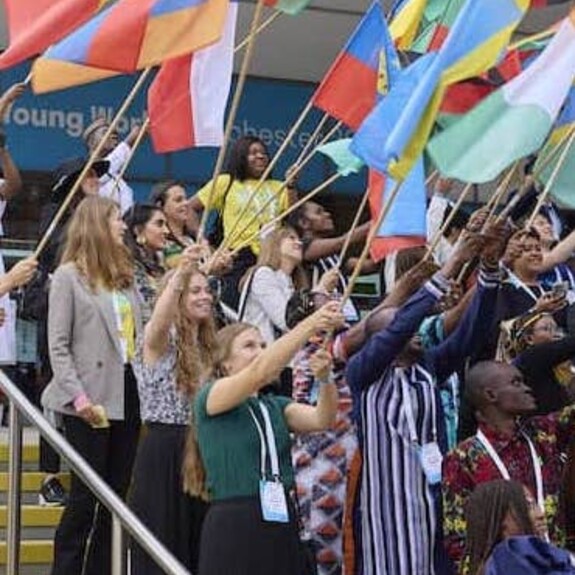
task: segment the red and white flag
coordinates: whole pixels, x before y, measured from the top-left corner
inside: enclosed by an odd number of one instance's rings
[[[231,84],[238,2],[232,1],[229,5],[228,13],[222,36],[219,42],[191,54],[168,61],[163,64],[148,92],[148,112],[150,119],[150,133],[154,149],[158,153],[168,153],[192,147],[209,146],[219,146],[223,145],[224,117]]]

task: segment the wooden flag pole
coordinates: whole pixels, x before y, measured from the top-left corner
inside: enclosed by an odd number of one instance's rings
[[[235,248],[231,254],[232,256],[236,254],[242,249],[246,247],[263,232],[264,234],[266,229],[271,229],[278,223],[296,210],[301,206],[333,183],[342,176],[338,173],[335,173],[322,183],[292,205],[286,210],[274,218],[264,226],[264,228],[251,236],[236,248]]]
[[[359,258],[349,279],[344,293],[342,297],[341,306],[343,307],[350,297],[357,279],[361,272],[362,267],[368,256],[371,243],[377,234],[382,224],[390,210],[404,181],[397,181],[386,202],[382,204],[377,220],[373,224],[368,235],[363,249]]]
[[[438,170],[434,170],[426,179],[424,184],[426,188],[430,185],[436,177],[440,175]]]
[[[258,26],[254,33],[256,36],[264,30],[280,16],[284,13],[278,10],[272,14],[263,22]],[[247,35],[234,49],[234,54],[240,51],[250,42],[251,35]]]
[[[515,173],[516,170],[519,166],[520,162],[515,162],[510,169],[506,175],[499,184],[490,201],[491,205],[489,208],[488,216],[484,225],[484,228],[487,224],[493,217],[500,201],[507,190]]]
[[[212,177],[212,183],[200,222],[197,240],[199,241],[203,238],[208,215],[212,204],[217,183],[218,177],[223,167],[227,146],[230,140],[244,87],[249,67],[253,54],[253,50],[255,43],[256,32],[263,10],[263,0],[258,0],[255,9],[252,20],[245,54],[242,63],[224,132],[223,141],[218,154]]]
[[[350,228],[346,236],[346,238],[339,255],[339,266],[341,267],[348,250],[351,243],[352,236],[356,228],[358,227],[361,216],[366,206],[369,199],[369,187],[365,192],[363,196],[362,200],[356,212],[354,219]]]
[[[243,234],[259,217],[269,206],[272,202],[276,200],[286,188],[289,180],[285,179],[282,183],[280,187],[260,208],[243,227],[238,233],[237,229],[239,224],[244,213],[242,212],[235,222],[227,236],[223,241],[218,251],[227,249],[235,239]],[[298,175],[314,156],[318,148],[328,141],[331,137],[341,126],[341,122],[337,122],[322,139],[311,153],[304,159],[299,164],[295,164],[290,176],[292,178]],[[254,198],[255,190],[249,198]]]
[[[324,114],[313,133],[299,155],[295,162],[295,166],[298,166],[307,155],[310,149],[313,145],[315,141],[325,124],[329,117],[328,113],[324,113]]]
[[[134,157],[136,152],[141,144],[150,124],[150,118],[146,117],[131,148],[130,153],[128,157],[122,167],[120,171],[117,175],[114,180],[114,187],[113,196],[119,195],[119,182],[123,177],[129,165]]]
[[[449,215],[434,235],[428,247],[424,257],[424,261],[429,259],[432,255],[445,231],[449,226],[460,209],[469,192],[473,188],[473,183],[468,183],[464,188],[452,209]]]
[[[84,167],[80,173],[70,191],[59,208],[36,248],[34,253],[34,257],[38,258],[47,245],[58,224],[80,188],[83,181],[102,151],[110,136],[142,87],[148,76],[152,70],[152,66],[143,70],[135,84],[111,122],[101,140],[93,151]]]
[[[575,130],[575,124],[570,127],[560,139],[553,147],[545,156],[540,163],[536,162],[532,174],[534,178],[541,174],[547,167],[556,157],[561,150],[563,146]]]
[[[543,204],[546,200],[554,184],[565,161],[573,143],[575,140],[575,130],[573,130],[565,145],[565,146],[555,166],[543,191],[540,195],[537,203],[527,223],[527,228],[531,227],[535,218]]]

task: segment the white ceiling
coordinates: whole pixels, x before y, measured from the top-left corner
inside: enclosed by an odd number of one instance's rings
[[[296,17],[280,16],[264,31],[258,37],[250,74],[264,77],[317,82],[325,73],[372,0],[313,0],[307,10]],[[566,13],[568,4],[561,6],[538,10],[530,14],[520,26],[519,32],[522,36],[543,29]],[[241,0],[240,13],[238,28],[238,39],[243,38],[250,26],[255,0]],[[6,46],[5,18],[3,12],[4,2],[0,0],[0,48]],[[383,0],[384,9],[388,10],[393,0]],[[240,67],[241,57],[237,57],[236,68]],[[272,15],[272,10],[266,10],[265,17]]]

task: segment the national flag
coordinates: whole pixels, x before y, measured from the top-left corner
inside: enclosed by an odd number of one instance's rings
[[[550,178],[564,149],[571,132],[575,129],[575,87],[572,87],[553,131],[550,136],[547,143],[539,154],[533,171],[539,173],[538,178],[542,185],[547,186]],[[575,209],[575,195],[573,191],[575,187],[575,145],[571,145],[550,189],[550,195],[561,205],[570,209]],[[553,158],[543,170],[539,171],[539,163],[549,157],[553,153]],[[557,151],[553,151],[560,142],[565,142]]]
[[[370,247],[370,254],[372,259],[377,262],[385,258],[389,253],[408,248],[426,245],[426,195],[425,191],[423,163],[420,159],[403,183],[388,214]],[[368,180],[368,187],[370,210],[374,222],[377,218],[383,204],[395,186],[395,181],[376,171],[370,170]]]
[[[349,39],[346,45],[335,61],[313,96],[313,104],[353,129],[357,129],[365,117],[375,106],[377,95],[387,93],[390,72],[399,70],[399,62],[389,34],[380,1],[375,0],[370,7]]]
[[[421,54],[431,51],[436,51],[440,49],[466,0],[428,0],[424,13],[420,30],[417,37],[410,48],[411,51]]]
[[[221,40],[216,43],[193,53],[164,63],[149,90],[148,95],[148,112],[150,120],[150,134],[154,148],[157,153],[167,153],[192,147],[207,146],[221,146],[223,142],[225,111],[231,85],[238,3],[231,1]]]
[[[9,39],[9,46],[0,56],[0,69],[4,69],[18,64],[29,58],[41,53],[53,44],[63,38],[92,17],[106,4],[108,0],[4,0],[7,19]]]
[[[221,37],[229,0],[118,0],[60,42],[48,49],[42,57],[37,59],[33,67],[33,86],[36,91],[49,91],[55,83],[60,89],[64,83],[70,86],[77,85],[75,78],[52,78],[60,62],[123,73],[132,73],[137,70],[161,64],[163,61],[187,54],[216,42]]]
[[[312,0],[264,0],[264,5],[274,8],[279,11],[283,12],[290,15],[296,15],[305,9]]]
[[[427,0],[400,0],[393,8],[390,20],[389,31],[397,47],[402,50],[409,50],[417,35],[426,8]]]
[[[335,165],[339,174],[344,177],[354,173],[358,173],[364,166],[363,162],[356,156],[350,152],[349,147],[352,138],[345,138],[324,144],[316,149],[317,152],[321,153],[330,158]]]
[[[537,59],[521,74],[495,92],[457,122],[432,139],[427,148],[429,154],[442,175],[467,182],[484,183],[492,180],[503,170],[515,161],[537,151],[544,142],[552,127],[571,88],[575,74],[575,9],[565,20],[556,35]]]
[[[354,137],[352,151],[362,158],[368,166],[379,171],[388,173],[397,179],[404,179],[425,147],[446,90],[448,86],[470,77],[476,76],[490,68],[496,61],[528,7],[530,0],[467,0],[445,42],[440,50],[422,56],[402,72],[388,94],[366,119]]]

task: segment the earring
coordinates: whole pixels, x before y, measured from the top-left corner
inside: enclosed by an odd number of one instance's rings
[[[138,236],[136,239],[137,244],[143,247],[146,245],[146,238],[143,236]]]

